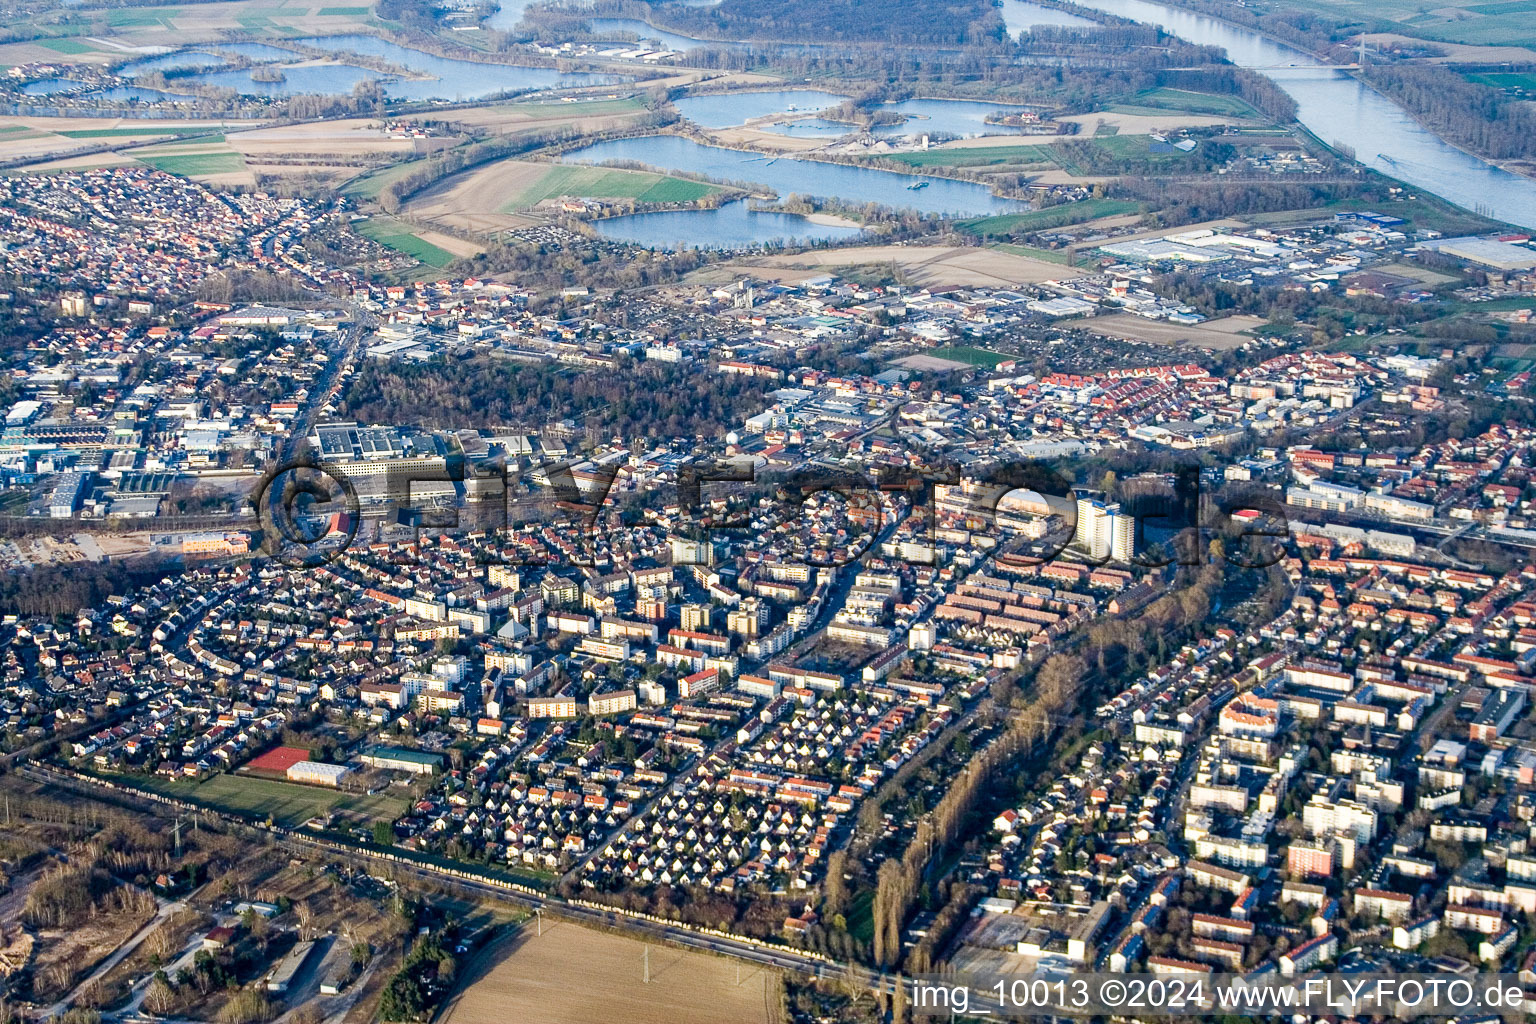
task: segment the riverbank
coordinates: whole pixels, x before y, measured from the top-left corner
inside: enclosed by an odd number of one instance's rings
[[[1409,111],[1359,77],[1340,73],[1341,69],[1319,61],[1316,54],[1257,29],[1178,5],[1177,0],[1081,0],[1082,6],[1158,27],[1176,37],[1196,44],[1222,48],[1234,65],[1254,70],[1270,80],[1297,103],[1297,122],[1318,139],[1354,148],[1355,162],[1417,191],[1425,191],[1481,216],[1536,229],[1536,181],[1521,169],[1481,157],[1439,136]]]

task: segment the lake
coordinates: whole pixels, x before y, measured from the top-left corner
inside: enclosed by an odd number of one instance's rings
[[[817,138],[827,141],[831,141],[845,134],[860,130],[860,125],[835,121],[817,117],[812,117],[791,121],[779,122],[762,126],[761,131],[798,138]]]
[[[1083,6],[1161,27],[1190,42],[1223,47],[1234,64],[1255,69],[1272,80],[1298,103],[1298,120],[1326,143],[1342,142],[1352,147],[1361,163],[1409,185],[1428,190],[1456,204],[1523,227],[1536,228],[1536,181],[1504,171],[1453,147],[1418,124],[1405,110],[1345,72],[1323,66],[1314,57],[1248,29],[1148,0],[1079,0]]]
[[[24,85],[20,90],[22,94],[30,96],[47,96],[71,91],[86,88],[86,83],[76,80],[61,78],[55,78],[36,81]]]
[[[746,48],[744,43],[708,41],[686,36],[656,28],[638,19],[612,18],[599,17],[588,19],[590,29],[593,34],[600,36],[632,34],[644,41],[655,41],[665,49],[680,52],[711,46],[719,48],[737,49]]]
[[[222,43],[214,44],[218,50],[236,54],[255,61],[292,61],[300,56],[291,50],[262,43],[244,42]]]
[[[562,158],[566,162],[602,164],[617,161],[631,161],[666,170],[677,170],[724,180],[754,182],[774,189],[782,199],[794,194],[837,199],[852,205],[872,203],[929,214],[974,216],[1023,211],[1028,208],[1024,202],[994,196],[988,187],[976,183],[941,179],[929,179],[888,171],[708,146],[678,136],[657,135],[600,142],[569,152]],[[907,186],[921,180],[930,180],[929,186],[911,191]]]
[[[672,211],[630,215],[593,222],[594,229],[604,237],[656,249],[708,248],[713,249],[747,248],[776,242],[803,243],[848,238],[860,234],[859,228],[818,224],[803,216],[751,209],[745,199],[704,211]]]
[[[749,120],[774,114],[798,111],[817,111],[843,103],[849,97],[828,92],[812,90],[760,90],[687,96],[674,100],[674,105],[683,117],[704,128],[723,128],[742,124]]]
[[[1097,27],[1099,23],[1077,15],[1021,0],[1003,0],[1000,12],[1009,34],[1014,38],[1038,25],[1070,27]]]
[[[134,86],[124,86],[95,91],[83,95],[82,99],[88,100],[93,99],[111,102],[139,102],[152,103],[170,100],[188,100],[196,98],[185,94],[178,94]]]
[[[409,80],[389,82],[384,89],[391,99],[416,100],[439,99],[473,99],[498,93],[565,86],[604,84],[630,80],[622,76],[583,73],[563,74],[553,69],[477,62],[441,57],[368,35],[351,34],[295,39],[294,43],[335,53],[352,53],[379,58],[395,65],[434,77],[435,81]]]
[[[384,73],[351,65],[341,64],[283,68],[284,80],[279,82],[262,82],[253,80],[251,70],[236,69],[193,76],[183,80],[192,84],[234,89],[244,95],[276,98],[304,94],[344,95],[350,93],[359,82],[386,78]]]
[[[433,77],[429,79],[396,79],[384,73],[347,64],[284,68],[285,79],[281,82],[254,81],[249,70],[234,69],[190,76],[188,83],[233,88],[243,94],[274,98],[302,94],[347,94],[359,81],[384,80],[384,93],[393,100],[470,100],[505,92],[517,92],[555,87],[609,83],[627,80],[621,76],[589,74],[563,74],[553,69],[476,62],[441,57],[371,36],[355,34],[295,39],[293,43],[337,54],[353,53],[373,57]],[[273,47],[253,48],[262,44],[229,44],[246,48],[243,53],[254,58],[275,50],[291,61],[299,55]]]
[[[121,77],[132,78],[147,72],[213,67],[228,63],[228,57],[199,50],[184,50],[144,60],[132,62],[121,67],[117,72]],[[294,55],[289,53],[290,58]]]
[[[526,9],[534,5],[539,0],[503,0],[498,10],[483,23],[486,28],[502,31],[510,31],[521,21]]]
[[[1022,112],[1028,108],[1021,106],[981,101],[938,99],[913,99],[898,103],[883,105],[881,109],[902,114],[908,119],[904,123],[878,126],[871,133],[878,136],[944,134],[965,137],[996,135],[1021,134],[1022,128],[986,124],[985,117],[998,111]]]

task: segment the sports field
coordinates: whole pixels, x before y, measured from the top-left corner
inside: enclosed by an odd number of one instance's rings
[[[407,797],[392,794],[358,795],[322,787],[302,785],[245,775],[215,774],[202,781],[182,779],[134,778],[130,784],[225,811],[260,819],[271,816],[275,823],[287,827],[297,826],[315,816],[337,811],[369,820],[393,820],[406,810]]]
[[[1017,357],[1002,354],[970,346],[948,346],[931,350],[930,354],[938,358],[991,369],[1003,362]]]

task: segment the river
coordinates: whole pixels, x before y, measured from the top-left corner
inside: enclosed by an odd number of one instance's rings
[[[1536,181],[1507,172],[1452,146],[1418,124],[1405,110],[1343,71],[1327,68],[1311,55],[1250,30],[1206,16],[1147,0],[1074,0],[1082,6],[1160,27],[1190,42],[1223,47],[1234,64],[1254,69],[1272,80],[1298,103],[1298,120],[1325,143],[1347,143],[1362,164],[1414,187],[1425,189],[1467,209],[1528,228],[1536,228]]]
[[[339,54],[352,53],[375,57],[433,78],[429,79],[394,79],[384,73],[343,64],[285,67],[282,82],[257,82],[248,69],[217,71],[189,78],[192,83],[233,88],[243,94],[279,97],[304,93],[347,94],[360,80],[385,79],[384,92],[394,100],[472,100],[499,93],[567,86],[605,84],[629,80],[623,76],[583,73],[562,73],[554,69],[462,60],[442,57],[373,36],[355,34],[294,39],[293,43]]]

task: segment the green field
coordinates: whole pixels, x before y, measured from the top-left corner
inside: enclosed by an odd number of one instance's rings
[[[570,165],[552,165],[539,180],[500,208],[504,212],[531,207],[545,200],[561,196],[598,199],[630,198],[643,203],[664,203],[693,201],[720,190],[715,186],[648,172]]]
[[[542,102],[509,105],[512,110],[540,119],[562,116],[585,116],[630,113],[644,109],[644,102],[636,96],[618,99],[552,103]]]
[[[1173,111],[1241,117],[1261,117],[1248,103],[1235,96],[1203,93],[1164,87],[1141,91],[1125,98],[1122,104],[1111,106],[1112,111],[1132,113],[1161,113]]]
[[[385,794],[367,796],[245,775],[216,774],[199,781],[185,779],[133,778],[131,784],[162,794],[203,804],[215,809],[261,819],[270,816],[277,825],[294,827],[313,817],[334,811],[340,811],[370,819],[394,819],[404,812],[408,802],[406,796]]]
[[[957,222],[957,227],[983,237],[1005,237],[1019,230],[1040,230],[1088,221],[1098,218],[1139,212],[1140,204],[1130,200],[1089,199],[1018,214],[1000,215]]]
[[[76,55],[94,52],[95,48],[78,40],[66,38],[36,40],[38,45],[65,55]]]
[[[1426,39],[1480,45],[1536,45],[1536,0],[1482,0],[1478,2],[1463,0],[1429,3],[1424,0],[1289,0],[1289,7],[1320,14],[1329,19],[1347,25],[1363,25],[1373,32],[1397,32]]]
[[[416,236],[405,226],[388,218],[375,217],[357,222],[354,226],[359,233],[392,249],[410,256],[429,266],[440,269],[453,262],[455,258],[453,254]]]
[[[948,346],[931,350],[927,354],[935,357],[964,363],[972,366],[985,367],[989,369],[994,368],[1000,363],[1016,357],[999,354],[991,351],[969,346]]]
[[[929,150],[924,152],[893,154],[887,158],[915,167],[947,166],[960,167],[982,166],[994,164],[1023,164],[1056,166],[1049,146],[1034,145],[1001,144],[995,147],[983,147]]]
[[[133,8],[131,9],[113,9],[105,13],[107,23],[113,27],[153,27],[162,25],[167,28],[173,28],[169,21],[182,12],[177,8]]]
[[[1328,217],[1336,212],[1369,210],[1402,218],[1413,228],[1428,228],[1448,236],[1476,234],[1513,227],[1452,206],[1431,196],[1421,195],[1414,199],[1394,201],[1385,203],[1360,200],[1332,200],[1319,206],[1298,210],[1248,215],[1244,218],[1256,226],[1281,227]]]
[[[1527,92],[1536,92],[1536,73],[1524,72],[1491,72],[1465,75],[1470,81],[1503,90],[1517,90]]]
[[[318,12],[318,16],[366,16],[369,12],[369,6],[336,6],[334,7],[321,7]]]
[[[344,195],[372,199],[376,199],[389,184],[419,169],[424,159],[407,161],[362,174],[345,183],[340,190]]]
[[[996,250],[1037,260],[1065,265],[1071,265],[1071,257],[1066,251],[1058,250],[1048,250],[1024,245],[1009,243],[992,243],[988,247]]]
[[[31,130],[27,126],[19,125],[12,125],[0,127],[0,135],[7,135]]]
[[[55,133],[64,137],[76,139],[170,136],[199,136],[220,131],[217,127],[204,126],[194,127],[167,125],[152,123],[140,128],[125,128],[68,130]],[[223,136],[217,136],[222,142]]]
[[[171,153],[148,155],[137,155],[136,159],[160,170],[182,176],[193,176],[237,172],[244,170],[244,161],[240,154],[231,152],[219,153],[189,153],[183,154]]]

